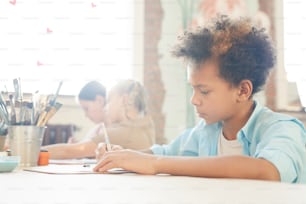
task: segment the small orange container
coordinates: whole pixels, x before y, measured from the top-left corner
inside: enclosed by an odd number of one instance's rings
[[[50,156],[48,151],[46,150],[40,150],[39,158],[38,161],[38,165],[41,166],[48,165],[49,163],[49,156]]]

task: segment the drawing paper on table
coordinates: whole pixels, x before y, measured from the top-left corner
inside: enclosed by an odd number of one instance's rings
[[[50,159],[49,162],[49,164],[66,165],[76,165],[91,164],[95,164],[97,163],[96,159],[59,159],[61,160]]]
[[[90,164],[82,165],[70,165],[72,164],[67,165],[63,165],[49,164],[48,166],[44,166],[28,167],[23,169],[24,171],[28,171],[40,173],[53,174],[99,174],[99,172],[95,172],[93,171],[94,165],[88,165]],[[115,174],[130,173],[133,173],[120,168],[114,168],[109,170],[105,173]]]
[[[48,166],[44,166],[28,167],[22,170],[36,172],[40,173],[55,174],[93,174],[97,172],[93,172],[91,167],[90,166],[86,167],[83,167],[83,165],[70,165],[72,164],[67,165],[63,165],[49,164]]]

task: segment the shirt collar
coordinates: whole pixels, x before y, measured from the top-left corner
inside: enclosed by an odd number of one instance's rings
[[[245,137],[250,143],[252,140],[253,134],[250,132],[254,132],[253,131],[256,121],[256,119],[264,107],[261,104],[254,100],[254,109],[250,117],[246,123],[243,127],[238,133],[238,139],[240,140],[242,136]],[[248,134],[249,133],[251,134]]]

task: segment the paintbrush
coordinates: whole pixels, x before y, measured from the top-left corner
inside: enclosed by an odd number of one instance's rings
[[[56,104],[56,100],[58,96],[60,90],[63,83],[63,81],[59,81],[61,82],[59,84],[56,92],[52,99],[50,101],[50,103],[49,101],[50,106],[54,106]]]
[[[32,109],[31,114],[31,124],[34,125],[36,120],[36,118],[37,106],[39,97],[38,95],[39,91],[38,90],[32,94],[32,107],[31,111]]]
[[[11,109],[10,116],[10,125],[15,125],[16,123],[16,113],[15,108],[14,97],[11,93],[9,96],[9,97]]]
[[[20,78],[15,78],[14,80],[13,78],[13,83],[15,91],[15,105],[18,105],[16,106],[17,108],[19,103],[18,116],[19,114],[19,122],[22,122],[24,118],[23,118],[25,110],[24,111],[25,107],[23,107],[23,95],[21,89],[21,82]]]
[[[43,111],[39,117],[39,119],[37,123],[37,126],[41,126],[39,127],[45,126],[52,116],[61,108],[62,104],[61,103],[57,103],[53,106],[49,106],[44,110],[46,111]]]
[[[6,103],[4,100],[3,95],[2,97],[2,93],[0,93],[0,113],[1,117],[7,125],[8,123],[9,125],[9,115],[7,110]]]

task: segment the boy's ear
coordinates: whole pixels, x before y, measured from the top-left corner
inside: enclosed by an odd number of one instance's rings
[[[242,80],[239,85],[238,100],[241,101],[249,100],[252,95],[253,87],[252,82],[249,80]]]

